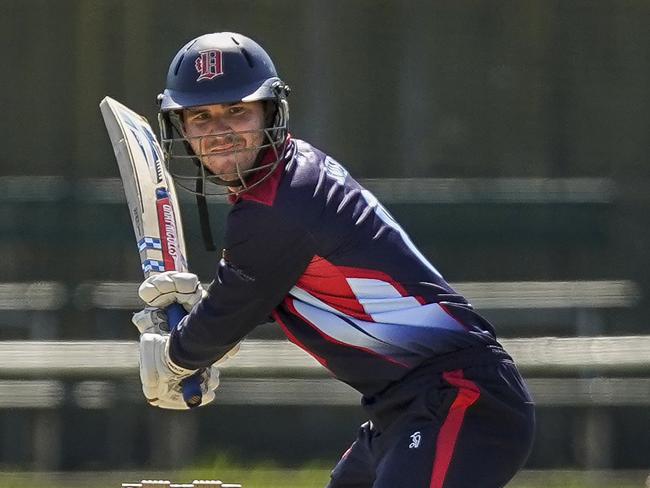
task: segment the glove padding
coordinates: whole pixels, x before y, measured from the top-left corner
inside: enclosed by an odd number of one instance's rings
[[[146,307],[145,309],[133,314],[132,319],[133,324],[137,327],[141,335],[147,333],[151,333],[161,335],[165,335],[170,333],[167,315],[165,311],[161,309],[153,307]],[[240,351],[240,343],[238,343],[221,358],[213,364],[218,365],[235,356]]]
[[[149,404],[165,409],[184,410],[189,409],[183,398],[181,384],[182,380],[200,371],[202,398],[201,407],[213,401],[215,397],[215,390],[219,385],[219,372],[215,365],[199,370],[194,370],[183,368],[172,362],[169,356],[169,335],[163,335],[155,333],[145,333],[141,335],[139,348],[140,356],[140,375],[143,392]]]
[[[170,331],[167,314],[163,309],[152,307],[146,307],[146,308],[133,314],[132,318],[132,322],[138,329],[141,335],[146,333],[163,334],[169,334]]]
[[[175,302],[180,303],[188,313],[201,299],[205,292],[202,287],[197,275],[185,272],[168,271],[162,273],[153,275],[146,279],[140,286],[138,292],[141,299],[151,307],[164,308]]]

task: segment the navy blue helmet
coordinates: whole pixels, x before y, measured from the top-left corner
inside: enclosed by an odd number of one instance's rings
[[[162,143],[168,167],[178,186],[201,195],[216,195],[228,193],[240,193],[261,182],[272,173],[284,156],[288,134],[289,111],[286,98],[291,90],[278,76],[272,60],[262,47],[250,38],[237,33],[224,32],[203,35],[192,40],[182,47],[172,60],[167,76],[165,89],[158,97],[160,108],[159,119]],[[232,177],[225,179],[207,169],[201,162],[201,155],[195,154],[184,135],[181,113],[182,109],[213,104],[226,104],[255,101],[264,101],[265,117],[264,137],[260,146],[245,149],[257,151],[256,162],[252,168],[240,171],[237,167],[237,183],[233,184]]]

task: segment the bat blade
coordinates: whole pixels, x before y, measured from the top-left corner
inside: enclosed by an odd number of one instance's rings
[[[134,230],[143,273],[145,278],[164,271],[188,271],[185,243],[179,207],[172,178],[166,171],[163,152],[149,124],[146,119],[110,97],[105,97],[100,104],[100,109],[105,122],[117,161]],[[200,378],[196,375],[182,381],[184,401],[191,408],[201,405],[202,396]],[[176,303],[166,309],[170,328],[174,328],[186,314],[182,306]]]
[[[180,212],[173,182],[164,165],[162,151],[146,119],[109,97],[105,97],[99,105],[112,143],[119,169],[132,222],[144,275],[147,277],[154,273],[173,270],[184,271],[188,269],[185,243]]]

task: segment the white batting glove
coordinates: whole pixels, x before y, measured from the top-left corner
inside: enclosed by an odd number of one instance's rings
[[[133,314],[132,319],[133,324],[137,327],[141,335],[147,333],[165,335],[170,333],[167,315],[165,311],[161,309],[153,307],[146,307],[145,309]],[[240,343],[238,343],[221,358],[213,364],[218,365],[235,356],[240,351]]]
[[[197,275],[185,272],[169,271],[154,275],[146,279],[140,286],[138,292],[141,299],[151,307],[164,308],[176,302],[181,304],[188,312],[198,303],[206,292],[202,287]]]
[[[141,336],[139,345],[140,359],[140,375],[144,396],[151,405],[166,409],[185,410],[189,408],[183,399],[181,381],[194,374],[197,370],[183,368],[173,363],[169,356],[169,335],[163,335],[155,333],[145,333]],[[213,401],[215,397],[215,390],[219,385],[219,371],[214,365],[201,371],[201,383],[202,398],[201,407]]]
[[[166,313],[163,309],[152,307],[146,307],[145,309],[133,314],[131,321],[138,329],[141,335],[146,333],[165,334],[169,334],[170,330],[168,322],[168,318]]]

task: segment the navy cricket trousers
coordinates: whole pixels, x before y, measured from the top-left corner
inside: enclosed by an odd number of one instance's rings
[[[419,368],[398,383],[373,398],[364,398],[364,406],[372,419],[360,427],[357,438],[333,470],[328,488],[502,488],[521,469],[532,447],[535,420],[533,403],[525,385],[511,358],[500,349],[497,354],[480,354],[469,362],[469,366],[442,370],[435,364]]]

